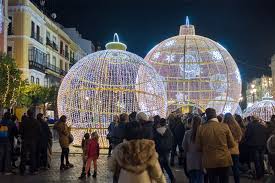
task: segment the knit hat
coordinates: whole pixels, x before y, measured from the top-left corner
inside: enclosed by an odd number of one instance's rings
[[[148,121],[149,119],[147,115],[143,112],[139,112],[136,116],[136,120],[139,122],[140,121]]]
[[[215,109],[211,108],[207,108],[205,111],[205,113],[207,120],[209,120],[213,118],[217,118],[217,115]]]

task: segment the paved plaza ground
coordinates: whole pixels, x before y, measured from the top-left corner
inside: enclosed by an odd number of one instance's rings
[[[85,180],[78,180],[79,175],[80,176],[82,165],[81,155],[77,152],[82,152],[78,150],[80,149],[71,148],[71,151],[75,153],[70,155],[70,160],[75,166],[74,168],[64,171],[59,171],[60,160],[60,150],[57,144],[55,144],[54,149],[52,164],[52,168],[47,171],[40,171],[38,175],[33,176],[29,175],[21,176],[19,174],[15,175],[6,176],[0,175],[0,183],[59,183],[57,182],[64,183],[80,182],[101,183],[112,183],[112,173],[108,171],[107,166],[107,155],[101,154],[98,163],[98,176],[95,180],[92,177]],[[177,183],[181,183],[188,182],[184,175],[183,169],[176,166],[173,170],[177,179]],[[241,183],[259,183],[263,181],[255,181],[246,178],[242,178]],[[231,176],[231,181],[229,182],[234,182]]]

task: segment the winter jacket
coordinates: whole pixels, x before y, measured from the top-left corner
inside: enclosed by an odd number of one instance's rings
[[[40,123],[34,118],[30,117],[26,117],[22,122],[22,123],[19,130],[21,135],[21,137],[25,143],[35,143],[39,142],[40,138]]]
[[[110,139],[113,137],[113,134],[115,126],[115,122],[111,122],[108,128],[108,131],[107,138]]]
[[[87,150],[87,154],[88,158],[95,158],[97,159],[99,155],[99,143],[94,139],[90,139],[88,143]]]
[[[203,170],[202,165],[202,152],[201,154],[199,145],[191,141],[191,138],[192,130],[187,130],[185,134],[182,145],[184,150],[186,159],[187,171],[196,170]]]
[[[69,146],[69,140],[70,130],[68,126],[65,122],[59,122],[61,121],[57,122],[54,126],[54,129],[57,130],[59,137],[59,141],[61,148],[68,148]]]
[[[228,124],[229,128],[231,131],[232,135],[234,139],[234,143],[235,143],[234,147],[230,149],[230,153],[233,155],[238,155],[240,154],[239,149],[239,144],[241,140],[243,135],[242,132],[242,131],[238,123],[237,122],[233,122]]]
[[[48,125],[48,123],[43,120],[39,121],[40,123],[40,130],[41,128],[40,135],[40,141],[42,144],[43,145],[47,146],[49,141],[52,139],[52,135]]]
[[[123,142],[123,140],[125,137],[125,128],[126,124],[122,122],[120,122],[120,124],[119,122],[117,126],[115,126],[115,128],[113,130],[113,136],[111,138],[113,139],[111,140],[114,146],[114,147]]]
[[[231,155],[229,149],[234,147],[235,143],[234,144],[234,139],[228,125],[227,125],[223,123],[219,123],[217,118],[213,118],[202,124],[198,129],[196,137],[196,142],[199,146],[201,151],[202,151],[202,157],[203,167],[206,168],[213,168],[228,167],[233,165]]]
[[[171,151],[172,147],[173,137],[172,132],[165,126],[157,128],[155,134],[154,138],[156,149],[156,150],[160,156],[167,154]]]
[[[108,162],[109,169],[113,172],[119,172],[118,183],[155,183],[153,182],[161,183],[165,183],[166,181],[165,177],[160,167],[158,160],[158,155],[155,149],[155,145],[153,141],[145,139],[139,140],[133,140],[124,142],[118,145],[114,150],[112,156]]]
[[[252,121],[254,122],[250,122],[247,126],[244,138],[243,143],[249,147],[254,148],[254,147],[258,147],[263,148],[261,147],[266,147],[266,142],[268,137],[267,136],[267,131],[266,127],[262,125],[262,124],[257,121]]]
[[[175,139],[178,144],[182,144],[183,138],[184,138],[185,130],[185,124],[180,120],[182,119],[176,119],[177,121],[177,123],[173,131],[173,134]]]
[[[0,123],[0,142],[1,144],[5,144],[9,143],[11,131],[11,125],[10,125],[12,121],[11,120],[7,120],[3,119]]]
[[[149,121],[142,123],[143,133],[143,138],[146,139],[153,140],[154,136],[153,127],[153,123],[152,121]]]

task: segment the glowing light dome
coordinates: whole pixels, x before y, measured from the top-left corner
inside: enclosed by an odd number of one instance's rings
[[[263,120],[264,121],[270,121],[272,115],[275,114],[275,101],[271,98],[273,97],[265,96],[262,101],[257,102],[252,105],[251,107],[247,108],[243,115],[243,117],[254,116],[255,116]]]
[[[201,107],[202,111],[208,107],[212,107],[216,109],[218,114],[228,112],[234,113],[237,108],[241,92],[241,77],[237,65],[232,57],[226,49],[216,42],[208,38],[196,35],[194,26],[189,24],[189,20],[187,17],[186,24],[181,26],[179,35],[165,40],[158,44],[149,52],[145,58],[146,61],[152,65],[163,78],[167,90],[168,110],[170,112],[179,108],[185,103],[194,103]]]
[[[109,124],[113,119],[113,115],[118,115],[122,113],[130,113],[134,111],[142,111],[150,115],[159,115],[165,118],[167,106],[166,93],[162,80],[153,67],[146,62],[140,57],[130,52],[126,51],[126,45],[117,41],[119,37],[115,34],[116,41],[106,44],[107,50],[99,51],[91,54],[78,61],[69,71],[63,80],[60,87],[58,95],[58,111],[59,115],[66,115],[69,123],[72,127],[72,133],[75,138],[74,145],[79,145],[85,132],[97,131],[100,136],[100,143],[101,147],[109,147],[105,137]]]

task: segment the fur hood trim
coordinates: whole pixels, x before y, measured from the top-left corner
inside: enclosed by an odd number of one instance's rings
[[[140,139],[142,140],[136,140],[126,141],[118,145],[115,149],[113,153],[113,157],[115,158],[118,163],[119,166],[124,169],[133,173],[139,174],[146,170],[149,166],[154,166],[158,160],[158,154],[156,153],[154,141],[145,139]]]

